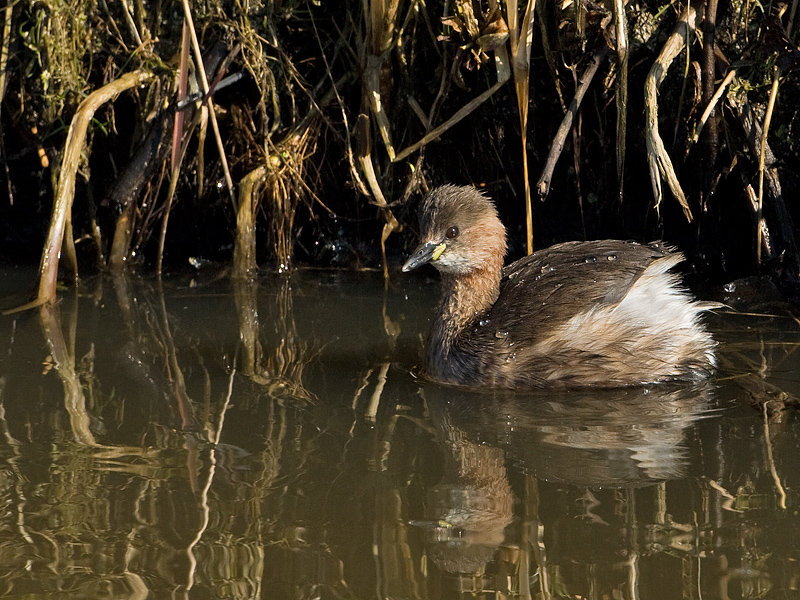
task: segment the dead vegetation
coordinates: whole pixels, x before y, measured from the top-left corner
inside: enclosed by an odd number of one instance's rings
[[[259,263],[282,272],[297,262],[352,267],[384,265],[408,243],[396,234],[414,222],[412,199],[429,186],[446,181],[479,185],[497,199],[514,236],[525,236],[527,250],[567,238],[609,236],[643,238],[664,237],[684,248],[703,272],[728,278],[765,268],[792,298],[800,297],[800,261],[783,189],[797,190],[800,153],[794,132],[797,110],[797,3],[767,5],[710,0],[696,5],[574,1],[559,4],[492,0],[378,0],[325,2],[222,0],[167,3],[45,0],[12,3],[4,10],[1,65],[2,154],[8,198],[1,208],[10,257],[43,243],[38,303],[54,298],[58,255],[70,274],[89,268],[127,269],[131,265],[177,265],[191,255],[233,262],[235,277],[251,278]],[[17,231],[49,225],[47,241]]]

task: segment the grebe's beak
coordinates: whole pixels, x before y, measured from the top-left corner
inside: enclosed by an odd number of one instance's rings
[[[446,242],[426,242],[417,247],[416,249],[402,267],[402,272],[407,272],[429,262],[437,260],[446,248]]]

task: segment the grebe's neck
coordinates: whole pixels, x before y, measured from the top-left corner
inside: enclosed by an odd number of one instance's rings
[[[454,371],[460,372],[469,366],[475,357],[474,349],[470,348],[463,334],[473,324],[479,321],[491,308],[498,298],[502,269],[502,262],[464,274],[442,273],[442,296],[437,314],[432,329],[428,347],[428,370],[439,379],[448,380]]]

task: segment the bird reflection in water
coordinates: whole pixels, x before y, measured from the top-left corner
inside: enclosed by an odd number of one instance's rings
[[[540,578],[546,577],[545,524],[539,517],[540,501],[538,483],[553,482],[587,488],[577,497],[592,498],[591,489],[610,488],[630,490],[685,476],[689,458],[686,440],[687,430],[700,419],[715,414],[712,384],[685,387],[665,386],[552,394],[475,393],[431,384],[422,391],[443,453],[445,474],[440,482],[428,491],[425,519],[412,521],[424,534],[428,557],[441,571],[479,576],[482,581],[522,589],[537,578],[518,579],[529,549],[539,567],[539,584],[549,588]],[[515,584],[505,583],[502,574],[514,574]],[[525,535],[538,531],[539,538],[530,544]]]

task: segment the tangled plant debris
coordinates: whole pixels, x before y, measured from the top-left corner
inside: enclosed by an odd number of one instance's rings
[[[724,280],[759,271],[768,272],[790,298],[800,298],[800,263],[794,237],[792,206],[783,200],[800,189],[800,155],[795,130],[799,107],[797,5],[707,1],[698,5],[619,1],[603,5],[584,0],[556,3],[508,0],[376,0],[335,2],[210,0],[189,3],[28,0],[5,7],[0,65],[3,177],[2,254],[13,261],[42,257],[38,303],[53,299],[59,265],[72,274],[96,269],[175,268],[192,256],[231,263],[235,277],[251,278],[258,265],[282,271],[299,264],[389,269],[413,238],[415,201],[429,186],[447,181],[478,185],[496,199],[513,236],[515,254],[567,239],[604,237],[663,238],[682,247],[702,274]]]

